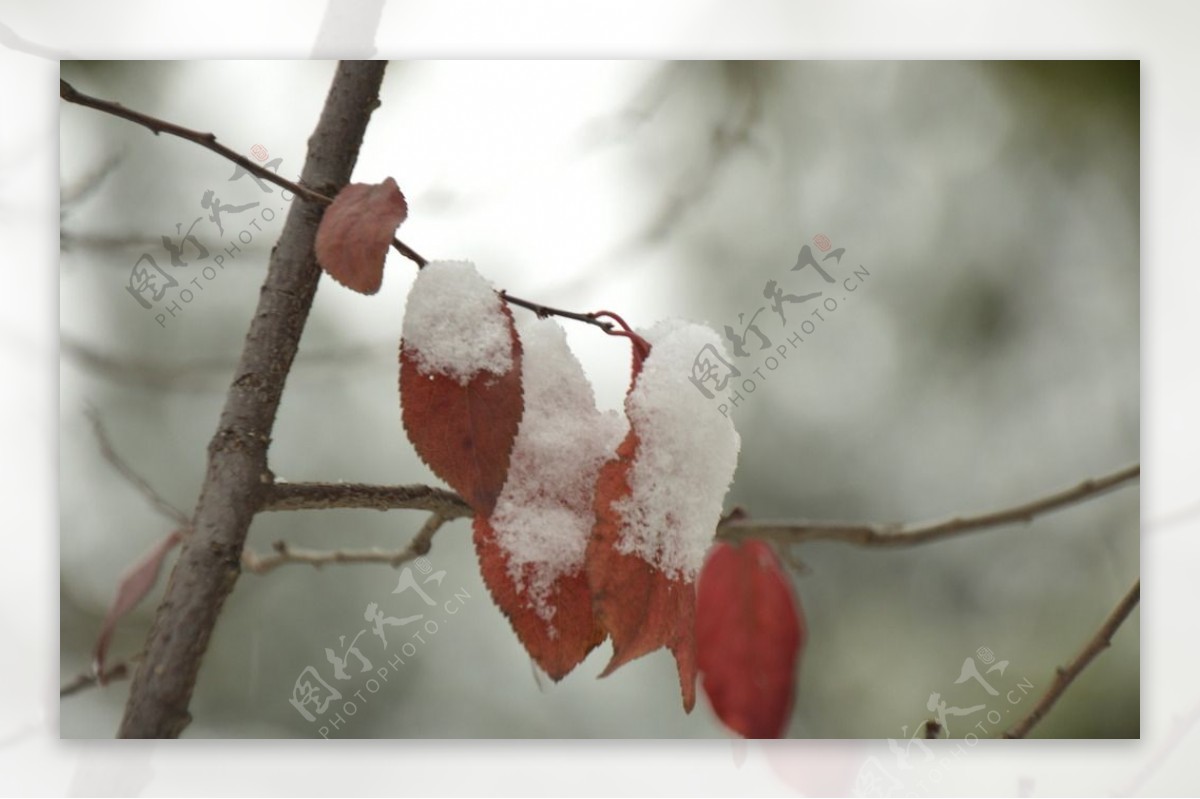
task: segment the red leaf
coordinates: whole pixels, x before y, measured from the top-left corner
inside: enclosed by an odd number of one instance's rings
[[[540,616],[526,591],[519,591],[509,571],[508,556],[496,542],[494,531],[486,519],[477,515],[474,521],[474,540],[483,578],[497,606],[504,612],[522,644],[541,669],[555,681],[561,680],[597,646],[604,640],[605,632],[594,619],[591,594],[582,570],[562,576],[555,580],[545,598],[547,604],[555,610],[549,622]]]
[[[676,660],[685,711],[690,712],[695,702],[696,661],[694,632],[695,604],[695,584],[679,579],[670,579],[659,569],[635,554],[621,553],[618,548],[623,522],[614,504],[631,493],[628,478],[637,448],[637,434],[632,430],[617,451],[617,458],[601,468],[596,497],[597,520],[587,554],[586,569],[597,617],[613,641],[614,656],[601,676],[607,676],[626,663],[665,646],[670,648]]]
[[[478,515],[489,518],[507,477],[509,459],[523,411],[521,383],[521,347],[512,324],[511,311],[502,303],[501,308],[510,334],[512,366],[502,375],[482,370],[464,384],[445,374],[424,374],[403,341],[400,353],[400,389],[404,427],[419,456],[442,479],[459,492]]]
[[[318,229],[315,246],[318,263],[339,283],[357,292],[368,295],[376,293],[381,286],[385,259],[396,230],[407,216],[407,202],[391,177],[380,184],[351,184],[342,189],[325,212]]]
[[[585,658],[606,636],[594,617],[590,590],[584,572],[586,549],[594,524],[594,492],[599,470],[625,433],[624,424],[615,414],[600,414],[584,370],[569,348],[561,325],[549,319],[530,322],[521,332],[524,411],[510,460],[508,477],[491,518],[475,517],[474,539],[484,582],[533,660],[554,680],[560,680]]]
[[[93,670],[102,677],[106,674],[104,667],[107,651],[117,623],[144,598],[154,586],[166,555],[183,539],[183,530],[176,530],[161,540],[126,570],[119,581],[117,591],[103,621],[93,652]]]
[[[694,630],[695,596],[694,584],[680,579],[670,579],[659,569],[636,554],[623,553],[618,548],[624,521],[614,505],[631,494],[629,475],[638,449],[638,436],[632,427],[612,459],[601,468],[596,491],[596,524],[588,547],[585,566],[597,619],[612,639],[614,652],[612,659],[600,676],[607,676],[626,663],[665,646],[670,648],[676,660],[685,712],[694,708],[696,668]],[[642,338],[633,336],[632,375],[635,383],[649,352],[649,347]]]
[[[684,710],[689,714],[696,703],[696,592],[694,583],[672,578],[636,554],[620,552],[618,546],[624,523],[615,505],[630,495],[629,474],[637,455],[637,432],[631,425],[629,433],[617,448],[617,457],[605,463],[596,482],[596,521],[588,547],[585,569],[597,620],[612,639],[612,659],[599,677],[606,677],[630,661],[664,647],[670,648],[676,662]],[[633,344],[631,392],[650,353],[650,345],[626,326],[623,320],[615,316],[622,325]]]
[[[698,578],[698,595],[696,613],[696,646],[703,688],[720,720],[746,738],[779,738],[783,733],[794,701],[795,667],[807,634],[803,611],[787,577],[769,543],[749,539],[739,544],[722,543],[715,545]]]

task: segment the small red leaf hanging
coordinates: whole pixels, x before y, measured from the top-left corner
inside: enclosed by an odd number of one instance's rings
[[[183,530],[176,530],[159,541],[124,572],[118,584],[116,593],[103,621],[93,652],[93,669],[103,680],[107,651],[118,622],[140,602],[152,589],[160,572],[163,561],[169,553],[183,539]]]
[[[340,191],[326,210],[318,228],[315,245],[318,263],[339,283],[362,294],[371,295],[380,289],[386,256],[396,230],[407,216],[407,203],[394,180],[389,176],[382,184],[350,184]]]
[[[768,542],[749,539],[740,544],[720,543],[713,548],[699,576],[696,615],[696,647],[703,688],[717,716],[730,728],[746,738],[779,738],[786,728],[794,697],[796,664],[808,635],[803,612],[786,574]]]
[[[521,350],[507,305],[469,263],[433,261],[420,271],[409,296],[400,355],[400,389],[403,425],[418,454],[432,470],[463,496],[477,514],[490,516],[507,476],[509,459],[523,410],[521,382]]]

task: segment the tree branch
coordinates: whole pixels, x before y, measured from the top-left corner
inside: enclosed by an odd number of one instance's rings
[[[270,486],[267,452],[277,409],[321,275],[312,249],[323,206],[305,199],[311,192],[298,193],[270,260],[268,271],[216,432],[208,448],[208,466],[192,529],[170,578],[145,646],[145,657],[135,675],[119,732],[122,737],[177,737],[190,721],[188,708],[202,659],[222,606],[237,580],[247,531]],[[386,65],[382,62],[340,62],[317,127],[310,139],[302,182],[333,195],[349,181],[372,110],[379,105],[378,93]],[[156,123],[131,112],[122,116],[152,126]],[[218,147],[211,136],[210,149]]]
[[[253,174],[312,202],[326,205],[332,202],[330,198],[317,191],[290,181],[259,165],[218,142],[216,135],[210,132],[199,132],[125,107],[118,103],[100,99],[78,91],[67,81],[60,79],[60,98],[65,101],[94,109],[133,122],[150,130],[156,135],[164,133],[193,142],[227,159]]]
[[[404,549],[397,551],[386,551],[373,548],[368,550],[345,550],[323,551],[296,549],[291,547],[283,541],[277,541],[272,545],[274,555],[260,555],[248,550],[243,553],[243,565],[247,570],[256,574],[264,574],[286,564],[306,564],[318,568],[327,564],[383,563],[396,568],[405,563],[427,554],[431,548],[433,536],[449,519],[436,512],[431,514],[421,529]]]
[[[237,355],[170,362],[152,362],[141,359],[136,360],[108,353],[73,337],[62,335],[59,342],[61,359],[73,361],[81,368],[97,376],[113,382],[163,391],[224,391],[228,374],[237,366]],[[395,357],[395,343],[370,344],[366,342],[322,349],[308,348],[298,353],[293,365],[344,367],[376,362],[376,356],[386,350],[389,358]]]
[[[748,538],[769,539],[785,543],[821,540],[836,541],[866,547],[898,547],[930,542],[984,529],[1018,523],[1028,523],[1036,517],[1094,497],[1138,479],[1141,466],[1136,464],[1103,477],[1088,479],[1072,488],[1036,499],[1023,504],[979,515],[913,525],[889,524],[863,524],[792,522],[760,522],[734,518],[722,523],[718,529],[718,539],[737,540]]]
[[[60,79],[60,97],[65,101],[94,109],[141,125],[156,134],[165,133],[193,142],[229,160],[249,172],[316,204],[329,205],[341,186],[324,193],[286,179],[219,143],[215,134],[187,128],[151,115],[129,109],[117,103],[93,97],[77,90],[67,81]],[[501,291],[501,297],[507,302],[535,312],[539,317],[558,316],[594,326],[611,335],[627,335],[616,331],[615,325],[599,320],[598,314],[572,312],[528,301]],[[391,246],[422,269],[429,261],[398,238],[393,238]]]
[[[402,509],[424,510],[440,513],[448,520],[472,515],[472,511],[465,501],[452,491],[423,485],[384,486],[355,483],[294,483],[276,482],[269,489],[261,507],[262,511],[278,511],[349,508],[383,510]]]
[[[913,525],[891,524],[856,524],[837,522],[748,522],[742,513],[732,513],[718,525],[716,538],[723,540],[739,540],[749,538],[766,538],[789,544],[818,540],[835,541],[865,547],[893,547],[920,544],[993,527],[1029,522],[1036,517],[1094,497],[1138,479],[1141,466],[1135,465],[1104,476],[1085,480],[1073,488],[1045,496],[1016,506],[979,515]],[[336,483],[277,483],[270,489],[262,510],[302,510],[306,509],[363,508],[380,510],[409,509],[439,511],[451,519],[473,515],[471,509],[458,495],[446,490],[422,485],[394,486]]]
[[[60,688],[60,698],[65,698],[97,685],[106,685],[111,682],[123,679],[129,675],[131,671],[130,664],[138,660],[141,656],[135,656],[127,660],[116,663],[107,669],[102,675],[91,669],[80,674]]]
[[[116,452],[95,410],[90,408],[85,413],[91,424],[102,455],[149,503],[153,508],[185,530],[191,527],[191,520],[179,509],[165,499]]]
[[[1024,738],[1041,721],[1071,684],[1099,653],[1110,646],[1113,635],[1140,601],[1140,580],[1137,580],[1082,650],[1068,666],[1058,668],[1053,683],[1030,712],[1004,734],[1003,738]]]

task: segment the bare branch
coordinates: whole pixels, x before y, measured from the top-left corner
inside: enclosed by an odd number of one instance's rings
[[[756,522],[747,520],[744,513],[736,510],[719,523],[716,538],[723,540],[739,540],[749,538],[772,539],[784,545],[816,540],[836,541],[858,546],[883,548],[921,544],[983,529],[1030,521],[1038,516],[1097,496],[1138,479],[1141,466],[1135,465],[1104,476],[1086,480],[1074,487],[1012,507],[974,516],[913,525],[891,524],[857,524],[837,522]],[[446,490],[422,485],[397,486],[339,483],[275,483],[262,510],[290,510],[348,508],[364,508],[380,510],[409,509],[440,511],[449,518],[471,516],[472,510],[458,495]]]
[[[572,320],[595,326],[610,335],[623,335],[617,332],[613,323],[600,321],[598,313],[583,313],[573,312],[536,303],[514,296],[502,290],[499,295],[505,302],[525,308],[532,311],[540,318],[555,316]]]
[[[76,248],[84,248],[94,251],[133,251],[139,248],[151,247],[159,245],[160,239],[144,234],[118,234],[87,232],[81,233],[73,232],[64,228],[60,230],[60,248],[64,251],[70,251]],[[118,263],[113,263],[114,266],[124,266]]]
[[[135,123],[147,128],[156,134],[165,133],[193,142],[231,161],[247,171],[319,205],[329,205],[333,201],[330,196],[283,178],[219,143],[215,134],[187,128],[151,115],[129,109],[117,103],[96,98],[78,91],[68,82],[60,79],[60,97],[65,101],[85,106]],[[531,310],[540,317],[557,316],[592,325],[610,334],[619,335],[611,323],[600,321],[597,314],[566,311],[519,298],[502,291],[501,296],[506,302]],[[393,238],[391,246],[422,269],[429,261],[397,238]]]
[[[409,545],[409,549],[415,557],[423,556],[431,550],[433,537],[441,527],[452,519],[439,512],[435,512],[429,516],[421,529],[412,540]]]
[[[1071,684],[1099,653],[1110,646],[1113,635],[1140,601],[1140,580],[1137,580],[1082,650],[1068,666],[1058,668],[1053,683],[1029,713],[1003,734],[1005,738],[1024,738],[1041,721]]]
[[[99,166],[86,173],[71,186],[62,188],[60,200],[60,219],[65,218],[73,206],[81,203],[97,190],[100,186],[115,170],[122,160],[122,156],[113,154],[109,156],[102,161]]]
[[[84,690],[98,685],[103,686],[115,681],[122,680],[129,676],[132,670],[130,665],[141,659],[140,653],[125,661],[117,662],[104,671],[102,675],[93,670],[89,670],[81,673],[60,688],[60,698],[71,696]]]
[[[367,509],[382,510],[405,509],[424,510],[439,513],[448,520],[472,515],[472,511],[465,501],[455,493],[447,490],[423,485],[383,486],[354,483],[293,483],[275,482],[260,509],[264,511],[280,511],[322,509]]]
[[[979,515],[914,525],[888,524],[864,524],[792,522],[762,522],[732,519],[719,525],[717,537],[728,540],[751,538],[766,539],[792,543],[804,541],[827,540],[868,547],[898,547],[930,542],[984,529],[1018,523],[1028,523],[1036,517],[1094,497],[1138,479],[1141,466],[1136,464],[1103,477],[1088,479],[1070,489],[1042,497],[1023,504]]]
[[[682,176],[653,221],[639,237],[640,241],[647,243],[660,242],[714,191],[722,171],[739,151],[752,147],[755,128],[761,124],[763,115],[763,89],[753,72],[764,67],[737,62],[718,65],[726,80],[735,82],[732,92],[724,98],[731,107],[740,102],[745,104],[733,112],[728,120],[718,123],[711,132],[707,155],[697,165]]]
[[[136,489],[144,496],[153,508],[186,530],[191,528],[191,520],[178,508],[158,494],[156,490],[117,454],[95,410],[89,408],[85,413],[91,424],[103,457]]]
[[[317,568],[329,564],[383,563],[395,568],[430,552],[433,537],[443,524],[451,520],[436,512],[431,514],[421,529],[404,549],[396,551],[387,551],[378,549],[321,551],[292,548],[283,541],[276,541],[273,545],[274,555],[260,555],[248,550],[243,552],[242,561],[246,570],[256,574],[264,574],[286,564],[306,564]]]
[[[387,551],[378,549],[321,551],[294,548],[282,541],[277,541],[271,546],[275,553],[271,555],[261,555],[248,550],[243,553],[243,565],[248,572],[262,575],[286,564],[307,564],[317,568],[327,564],[346,564],[381,563],[396,567],[418,556],[407,549],[398,551]]]
[[[131,121],[152,131],[155,135],[166,133],[195,143],[231,161],[251,173],[312,202],[327,205],[333,200],[325,195],[281,177],[218,142],[214,133],[193,130],[125,107],[117,103],[96,98],[78,91],[67,81],[60,79],[60,95],[61,99]]]
[[[114,382],[165,391],[182,390],[224,390],[227,386],[228,376],[236,366],[236,356],[225,358],[207,358],[173,362],[137,360],[107,353],[87,343],[64,334],[60,339],[60,353],[64,360],[69,359],[95,375]],[[295,362],[297,366],[335,365],[341,367],[371,362],[385,350],[394,358],[395,343],[370,345],[364,343],[298,353]]]
[[[223,605],[238,577],[248,528],[270,487],[267,452],[280,399],[321,277],[313,250],[322,208],[304,200],[307,190],[292,204],[279,239],[271,255],[268,270],[215,434],[209,444],[207,472],[195,512],[194,527],[178,558],[147,639],[144,660],[135,674],[119,733],[122,737],[177,737],[191,720],[188,709],[202,660]],[[318,125],[310,138],[302,181],[335,194],[350,178],[372,110],[376,109],[385,62],[340,62],[336,70]],[[165,127],[159,122],[122,109],[118,115],[189,139],[192,132]],[[198,141],[238,159],[207,135]],[[78,101],[80,96],[63,83],[64,97]],[[111,103],[84,103],[111,112]]]

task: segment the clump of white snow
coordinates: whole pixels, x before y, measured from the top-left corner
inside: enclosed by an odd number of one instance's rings
[[[521,330],[524,411],[510,460],[508,477],[490,521],[498,544],[508,555],[510,577],[525,591],[539,616],[549,622],[555,609],[547,602],[554,581],[581,568],[595,519],[593,500],[599,470],[627,433],[627,423],[618,413],[597,411],[593,391],[580,364],[568,347],[562,327],[551,319],[533,321]]]
[[[405,348],[414,358],[421,374],[439,374],[453,377],[463,386],[482,370],[499,375],[507,373],[513,365],[509,324],[502,300],[490,283],[479,274],[472,263],[463,261],[433,261],[420,270],[408,296],[403,326]]]
[[[707,326],[667,319],[642,334],[651,345],[651,352],[626,402],[627,415],[640,440],[630,475],[631,495],[614,504],[624,522],[618,550],[637,554],[673,578],[694,579],[702,565],[720,519],[722,504],[736,468],[741,441],[732,423],[689,380],[695,358],[707,344],[724,350],[720,337]]]

